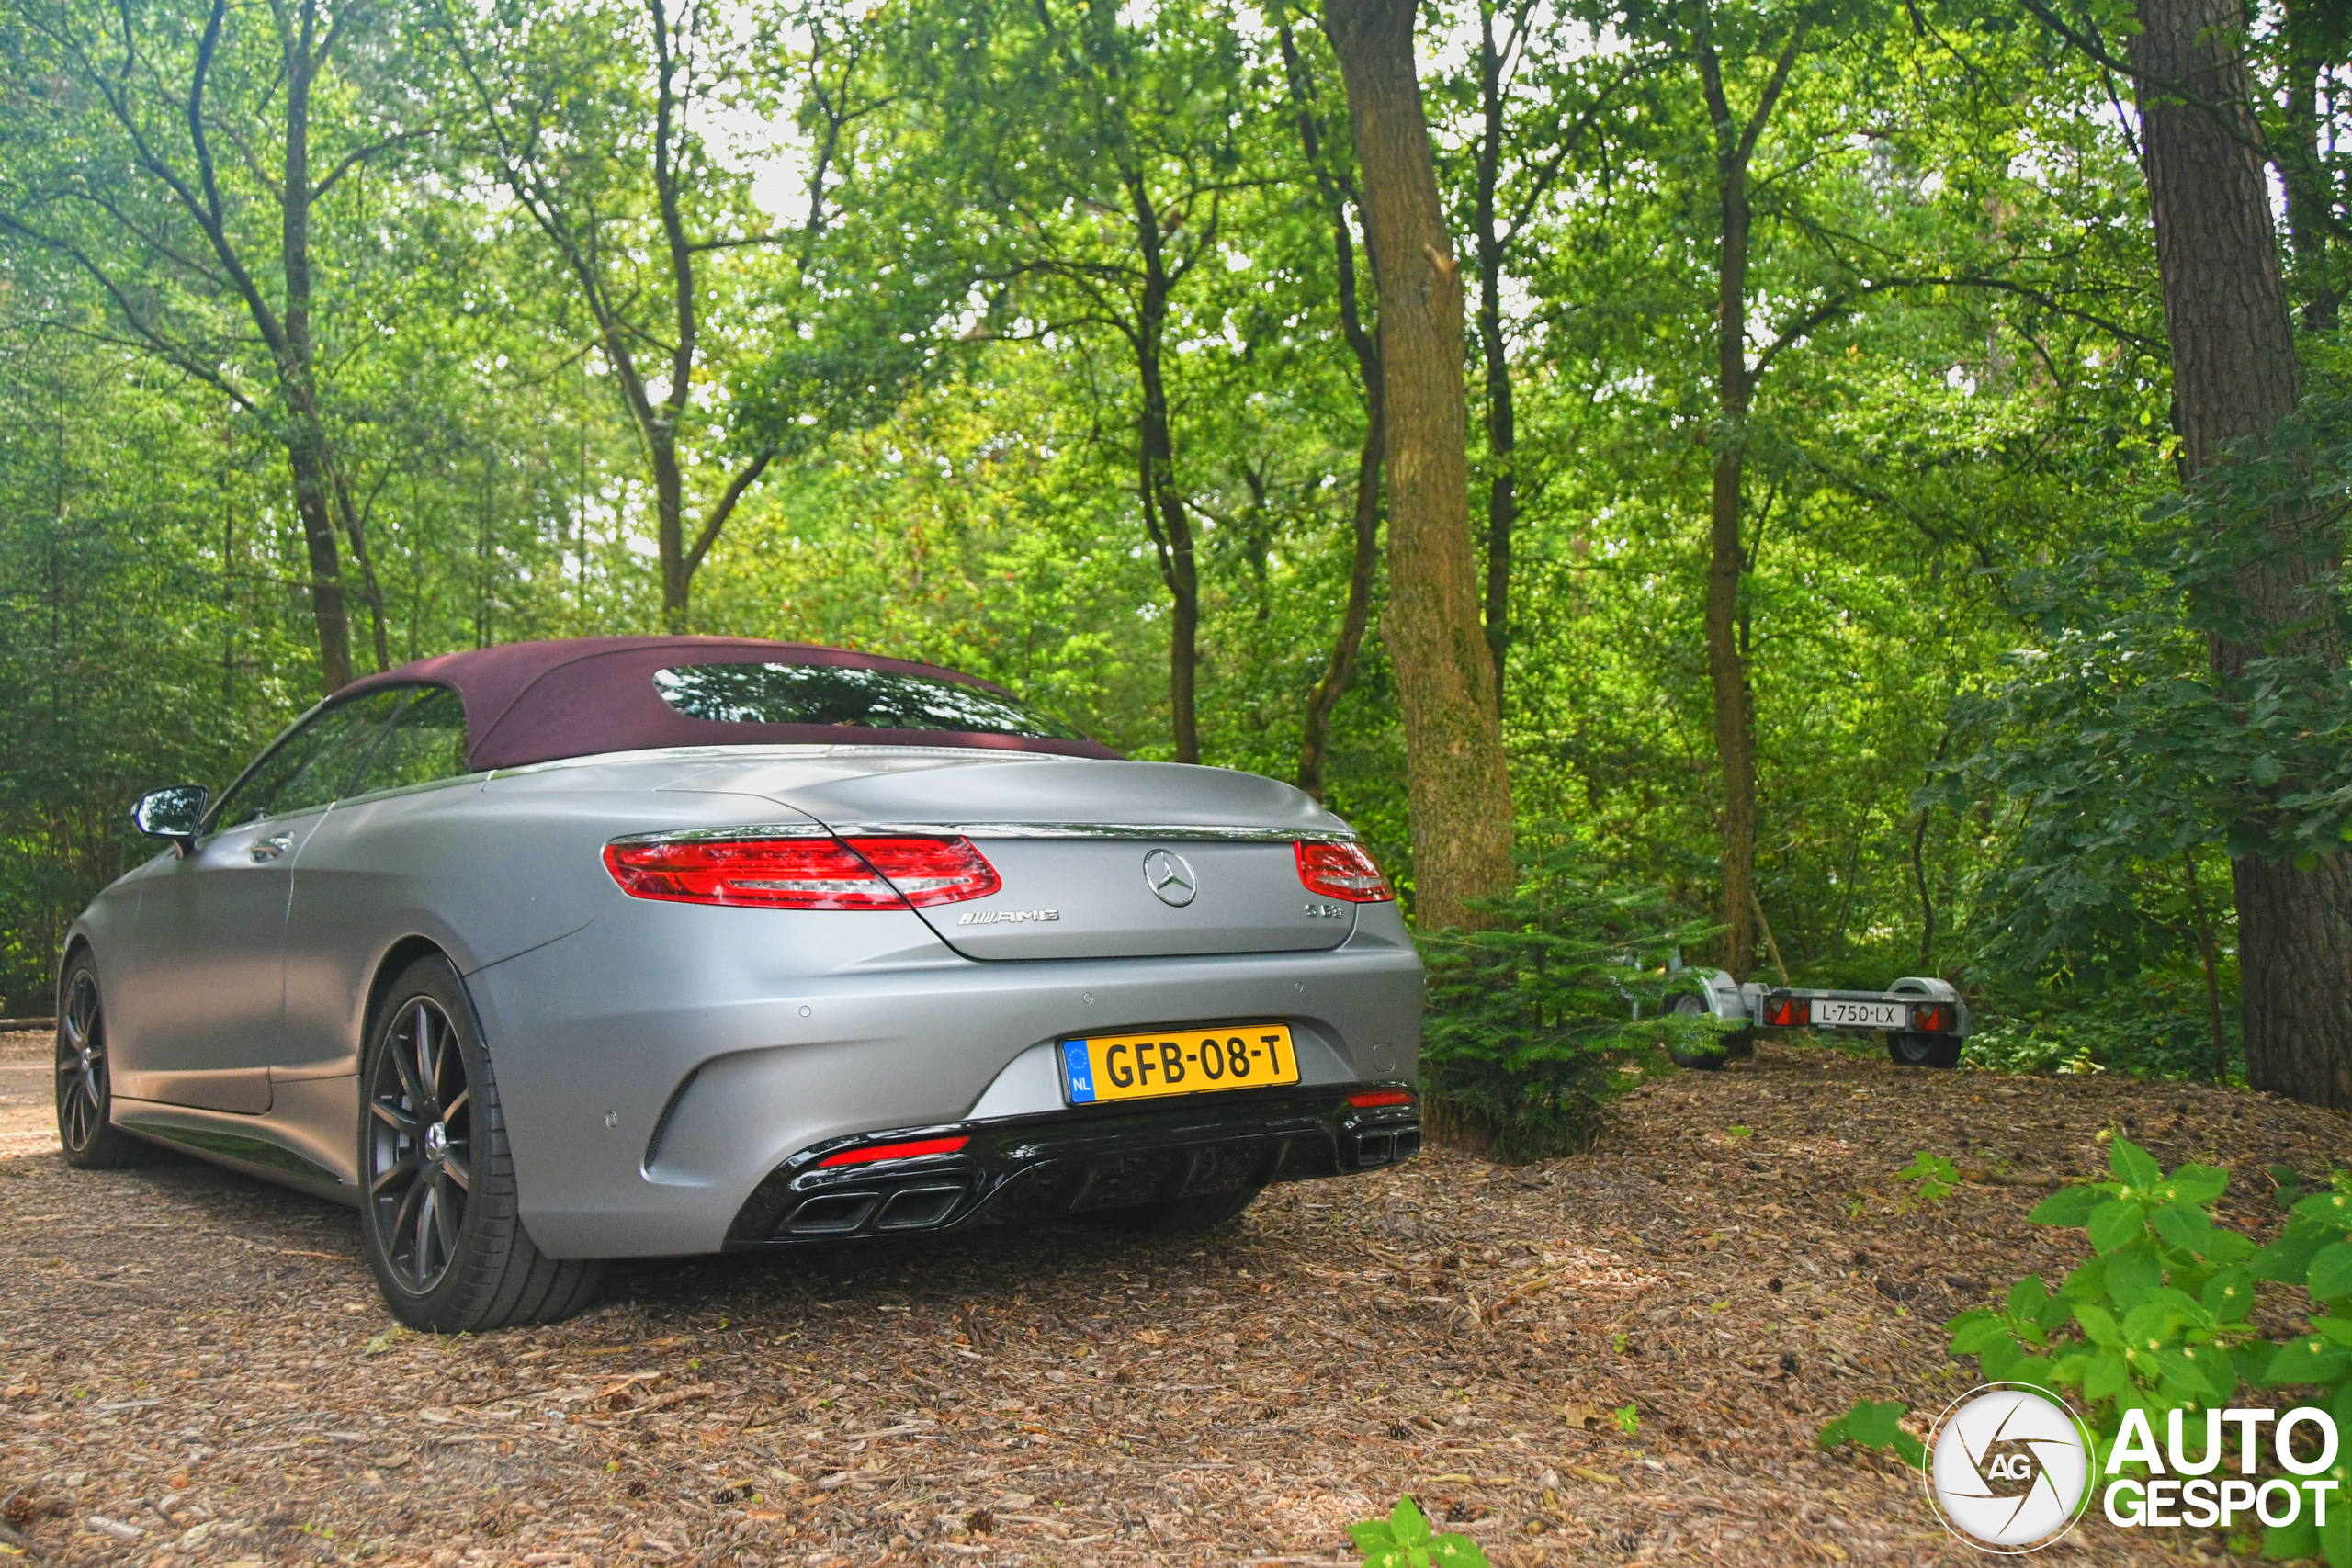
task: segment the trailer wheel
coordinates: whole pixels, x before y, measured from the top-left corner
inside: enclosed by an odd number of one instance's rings
[[[1690,1070],[1720,1071],[1731,1053],[1724,1049],[1690,1051],[1668,1045],[1668,1055],[1677,1066]],[[1708,1010],[1704,999],[1696,994],[1687,993],[1673,998],[1667,1010],[1678,1015],[1697,1016],[1705,1014]]]
[[[1896,1066],[1950,1069],[1958,1066],[1963,1042],[1958,1037],[1904,1032],[1888,1035],[1888,1051],[1891,1061]]]

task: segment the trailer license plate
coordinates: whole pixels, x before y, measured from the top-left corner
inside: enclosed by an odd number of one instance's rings
[[[1813,1001],[1812,1021],[1816,1027],[1864,1029],[1868,1030],[1902,1029],[1908,1024],[1908,1010],[1905,1004],[1822,998]]]
[[[1299,1069],[1289,1028],[1276,1023],[1170,1030],[1157,1032],[1065,1039],[1060,1043],[1066,1089],[1071,1104],[1097,1103],[1298,1083]]]

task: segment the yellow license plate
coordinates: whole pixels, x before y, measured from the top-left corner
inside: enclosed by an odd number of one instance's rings
[[[1060,1043],[1066,1088],[1071,1104],[1108,1102],[1298,1083],[1299,1070],[1289,1028],[1277,1023],[1187,1028],[1151,1032],[1067,1039]]]

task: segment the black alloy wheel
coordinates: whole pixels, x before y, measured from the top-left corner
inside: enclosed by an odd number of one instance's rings
[[[1909,1032],[1898,1032],[1888,1035],[1889,1058],[1894,1065],[1951,1070],[1958,1066],[1964,1043],[1957,1037]]]
[[[358,1165],[364,1187],[362,1247],[394,1314],[411,1326],[437,1333],[470,1332],[560,1319],[587,1304],[603,1269],[599,1260],[553,1260],[539,1251],[519,1219],[515,1178],[494,1076],[462,980],[447,960],[435,955],[414,963],[394,982],[374,1016],[364,1062]]]
[[[111,1089],[104,1012],[94,963],[85,952],[77,956],[66,973],[57,1021],[54,1084],[59,1134],[69,1164],[81,1168],[119,1168],[145,1162],[151,1147],[111,1124]]]
[[[420,995],[405,1001],[375,1063],[368,1094],[368,1199],[389,1266],[403,1290],[423,1297],[442,1282],[457,1256],[472,1187],[473,1100],[455,1026],[437,1000]]]

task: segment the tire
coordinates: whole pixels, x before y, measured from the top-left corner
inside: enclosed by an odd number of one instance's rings
[[[1100,1216],[1101,1222],[1115,1229],[1140,1235],[1173,1236],[1204,1233],[1239,1215],[1257,1199],[1263,1188],[1250,1186],[1228,1191],[1112,1211]]]
[[[1962,1041],[1957,1037],[1911,1032],[1894,1032],[1888,1036],[1889,1058],[1895,1066],[1949,1069],[1958,1066],[1962,1049]]]
[[[372,1020],[363,1066],[357,1168],[362,1181],[362,1247],[393,1314],[413,1328],[436,1333],[471,1332],[558,1320],[579,1311],[590,1301],[602,1270],[601,1261],[556,1261],[540,1253],[519,1220],[516,1182],[493,1071],[461,979],[445,958],[420,959],[399,976]]]
[[[1687,1070],[1720,1071],[1731,1055],[1727,1042],[1725,1047],[1713,1050],[1689,1051],[1668,1045],[1668,1055],[1677,1066]],[[1676,1015],[1697,1016],[1705,1014],[1708,1010],[1703,998],[1693,993],[1684,993],[1674,998],[1665,1010]]]
[[[84,1169],[120,1169],[151,1163],[155,1149],[111,1123],[110,1071],[103,1006],[93,956],[85,949],[68,965],[60,987],[53,1083],[60,1139],[69,1166]]]

